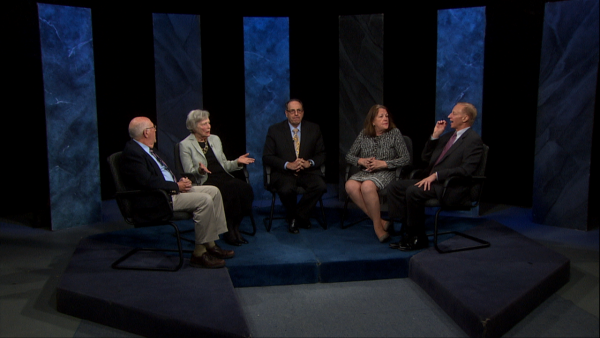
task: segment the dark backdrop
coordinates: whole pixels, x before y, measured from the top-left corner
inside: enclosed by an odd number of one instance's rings
[[[56,4],[92,7],[95,58],[100,161],[103,199],[113,198],[114,190],[105,159],[110,154],[121,149],[128,139],[127,126],[132,116],[145,115],[156,120],[152,24],[152,12],[201,14],[204,109],[223,112],[210,117],[214,128],[222,137],[226,153],[242,153],[245,147],[238,140],[245,140],[244,105],[243,16],[290,16],[290,95],[304,100],[308,119],[320,124],[324,134],[330,168],[336,168],[338,156],[338,15],[384,13],[384,101],[403,133],[413,138],[416,160],[434,124],[435,94],[437,9],[487,5],[487,28],[486,35],[482,132],[484,141],[491,148],[487,174],[489,178],[483,201],[530,207],[533,186],[533,162],[541,34],[544,1],[507,1],[500,4],[490,1],[446,1],[406,4],[406,9],[393,4],[387,6],[363,5],[324,9],[306,8],[281,9],[258,5],[235,8],[219,8],[173,0],[164,3],[136,6],[110,1],[49,1]],[[48,189],[44,102],[36,2],[30,1],[8,2],[2,30],[6,43],[3,54],[8,56],[6,83],[9,87],[3,102],[10,102],[1,116],[2,125],[1,140],[6,149],[3,164],[5,183],[2,216],[33,211],[39,221],[47,213]],[[337,184],[337,170],[328,170],[327,182]],[[592,169],[597,160],[595,155],[592,159]]]

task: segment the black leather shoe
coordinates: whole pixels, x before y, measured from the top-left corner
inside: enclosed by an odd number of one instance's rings
[[[393,249],[399,249],[400,245],[400,242],[393,242],[389,244],[389,247]]]
[[[238,240],[227,235],[225,235],[224,234],[223,239],[227,244],[234,246],[241,246],[242,243]]]
[[[239,239],[238,237],[237,242],[243,244],[247,244],[249,243],[245,238],[240,235],[239,234]]]
[[[299,232],[299,230],[297,226],[297,221],[298,220],[294,219],[290,222],[288,229],[289,232],[294,234],[298,234]]]
[[[406,239],[400,240],[398,249],[402,251],[411,251],[423,249],[429,247],[429,241],[427,235],[421,235],[419,236],[407,236]]]

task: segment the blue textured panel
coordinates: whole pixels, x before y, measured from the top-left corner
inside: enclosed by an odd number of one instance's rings
[[[244,47],[245,81],[246,131],[246,138],[247,150],[256,162],[248,167],[256,200],[270,198],[263,186],[262,161],[262,154],[268,126],[285,119],[285,103],[290,99],[289,32],[289,18],[251,17],[244,17]]]
[[[200,25],[200,17],[196,15],[172,14],[153,14],[156,97],[158,136],[158,146],[170,167],[174,165],[173,149],[175,144],[190,135],[185,126],[186,116],[192,109],[203,109],[202,76]]]
[[[597,82],[599,50],[599,9],[597,0],[573,0],[575,1],[546,3],[540,72],[534,173],[533,219],[536,223],[587,230],[588,201],[592,135],[593,131],[595,99]]]
[[[484,48],[486,23],[485,16],[485,7],[438,10],[437,70],[436,79],[436,121],[442,119],[446,120],[454,105],[458,102],[471,102],[478,110],[478,116],[474,125],[473,129],[481,135],[483,74]]]
[[[383,104],[383,56],[384,18],[383,14],[339,16],[339,122],[340,138],[339,179],[340,187],[344,187],[344,169],[346,165],[345,157],[355,139],[363,128],[363,122],[371,106],[375,104]],[[345,197],[345,190],[340,188],[340,198]]]
[[[51,218],[51,226],[53,230],[94,223],[101,220],[101,205],[97,124],[96,113],[95,81],[91,18],[91,9],[85,8],[38,4],[43,73],[45,97]]]

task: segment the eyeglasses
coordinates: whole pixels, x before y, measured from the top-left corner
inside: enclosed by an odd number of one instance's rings
[[[152,129],[157,130],[157,126],[155,124],[154,126],[147,128],[144,129],[144,131],[150,129]]]
[[[303,109],[292,109],[290,110],[286,110],[288,113],[293,114],[301,114],[303,113]]]

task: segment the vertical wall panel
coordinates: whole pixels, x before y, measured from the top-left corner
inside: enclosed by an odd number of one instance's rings
[[[474,125],[473,129],[481,135],[482,108],[484,47],[486,22],[485,17],[485,7],[475,7],[471,8],[463,8],[442,10],[438,10],[438,35],[436,89],[436,121],[442,119],[446,120],[454,105],[458,102],[471,102],[478,110],[478,116]]]
[[[246,137],[247,150],[256,162],[248,167],[256,200],[271,198],[263,188],[262,155],[268,126],[286,119],[285,112],[285,104],[290,98],[289,34],[289,18],[257,17],[244,17],[244,53],[245,75]]]
[[[201,44],[199,15],[169,14],[158,14],[154,13],[153,18],[155,70],[157,120],[158,132],[158,147],[169,165],[173,167],[174,163],[173,150],[175,144],[190,134],[185,125],[187,115],[192,109],[203,109]]]
[[[38,4],[46,116],[51,219],[51,228],[55,230],[94,223],[101,221],[101,205],[95,84],[91,13],[91,9],[56,5]]]
[[[478,115],[472,128],[482,137],[481,123],[482,119],[484,46],[485,40],[485,7],[474,7],[442,10],[438,10],[437,66],[436,79],[436,105],[435,120],[446,120],[456,102],[469,102],[475,105],[478,111]],[[479,212],[478,207],[470,211],[458,212],[464,215],[478,216]],[[453,132],[448,123],[447,132]],[[432,131],[435,123],[431,123]],[[419,151],[414,155],[419,156]]]
[[[546,3],[545,10],[539,84],[534,172],[533,217],[535,222],[549,225],[586,230],[588,225],[589,192],[591,149],[598,70],[599,46],[599,9],[597,0],[576,0],[572,1]]]
[[[384,69],[383,56],[384,19],[383,14],[340,16],[339,21],[339,127],[340,133],[339,148],[339,166],[340,198],[345,198],[344,183],[344,172],[346,164],[345,157],[352,144],[362,129],[369,108],[375,104],[383,104],[383,73]]]

